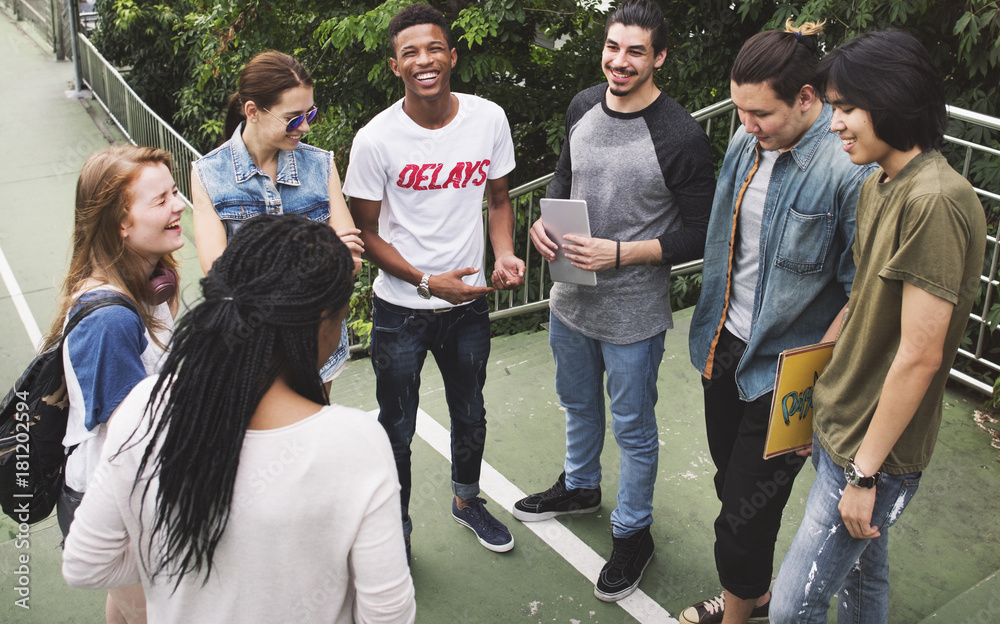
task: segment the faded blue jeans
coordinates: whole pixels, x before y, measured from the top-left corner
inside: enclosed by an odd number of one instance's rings
[[[885,624],[888,620],[889,586],[888,571],[888,530],[898,519],[917,489],[921,473],[902,475],[884,475],[877,489],[871,524],[878,526],[881,536],[868,540],[851,538],[837,508],[845,487],[844,469],[837,465],[814,437],[813,460],[817,473],[807,501],[805,515],[778,573],[770,606],[770,623],[775,624],[806,624],[826,622],[831,597],[838,592],[838,623],[843,624]]]
[[[658,429],[654,410],[657,399],[656,379],[664,351],[665,330],[645,340],[626,345],[616,345],[587,337],[567,327],[554,314],[550,314],[550,342],[556,366],[555,389],[566,414],[566,457],[564,466],[567,488],[595,489],[601,482],[600,457],[605,439],[605,421],[604,373],[607,373],[607,389],[612,417],[612,431],[621,450],[617,508],[610,514],[614,537],[627,537],[652,524],[653,491],[658,467]]]
[[[349,338],[346,320],[342,323],[341,332],[341,339],[337,348],[320,370],[320,376],[324,383],[328,382],[337,377],[350,357],[349,348]]]
[[[486,422],[483,389],[490,350],[490,327],[488,306],[485,297],[461,306],[436,311],[405,308],[383,301],[376,296],[373,301],[372,362],[376,377],[376,395],[380,407],[379,420],[388,435],[393,451],[400,483],[404,536],[410,535],[413,526],[409,514],[409,504],[412,485],[410,445],[415,434],[421,371],[428,350],[433,355],[443,379],[451,423],[452,489],[456,496],[466,500],[477,496],[486,435]]]

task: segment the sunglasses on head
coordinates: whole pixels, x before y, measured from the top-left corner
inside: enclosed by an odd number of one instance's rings
[[[311,123],[316,117],[318,113],[318,109],[315,106],[305,113],[294,117],[290,119],[284,119],[276,115],[267,109],[262,107],[260,108],[281,122],[286,124],[286,132],[290,132],[297,128],[304,121]]]

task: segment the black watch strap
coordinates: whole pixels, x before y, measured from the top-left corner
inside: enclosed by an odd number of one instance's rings
[[[850,458],[847,467],[845,467],[845,478],[848,484],[858,488],[869,489],[876,487],[881,482],[882,472],[878,470],[874,475],[868,476],[862,476],[863,474],[857,467],[853,458]]]

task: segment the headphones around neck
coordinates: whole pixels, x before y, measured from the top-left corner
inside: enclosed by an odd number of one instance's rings
[[[172,270],[164,268],[159,262],[153,272],[148,283],[148,287],[152,298],[155,304],[159,305],[166,302],[176,294],[178,286],[178,276],[176,272]]]

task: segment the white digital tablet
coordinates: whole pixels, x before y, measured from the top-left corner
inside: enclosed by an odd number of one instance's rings
[[[542,220],[547,236],[561,247],[556,252],[556,258],[548,264],[549,273],[553,281],[570,283],[595,287],[597,283],[595,272],[574,267],[566,257],[561,245],[565,242],[563,238],[567,233],[590,237],[591,233],[586,201],[582,200],[542,198],[540,202]]]

